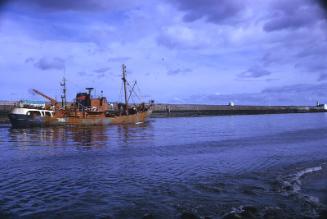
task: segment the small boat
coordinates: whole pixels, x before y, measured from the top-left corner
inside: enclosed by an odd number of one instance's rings
[[[131,93],[127,95],[126,67],[124,64],[122,77],[124,89],[125,103],[110,104],[104,96],[97,97],[93,97],[92,92],[93,88],[86,88],[87,92],[77,93],[75,101],[70,104],[67,104],[66,99],[66,87],[65,78],[62,84],[63,88],[62,103],[60,104],[54,99],[37,90],[33,89],[34,92],[39,95],[50,101],[49,105],[42,106],[22,105],[15,107],[8,116],[13,127],[51,126],[58,125],[98,125],[121,124],[133,123],[138,124],[145,122],[146,120],[152,113],[153,101],[151,101],[147,104],[143,103],[137,104],[129,104],[129,98],[131,97]],[[134,85],[131,91],[133,91]]]

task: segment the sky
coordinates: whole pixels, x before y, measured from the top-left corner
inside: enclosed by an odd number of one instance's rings
[[[159,103],[181,103],[226,104],[231,101],[237,104],[266,105],[314,105],[318,101],[327,103],[327,2],[322,0],[157,0],[0,0],[0,100],[41,99],[30,91],[35,88],[59,100],[61,93],[60,82],[64,76],[67,80],[68,99],[72,100],[77,92],[83,91],[85,87],[95,87],[95,95],[100,95],[101,89],[109,101],[122,101],[121,65],[126,63],[128,79],[131,85],[137,81],[135,101],[152,99]]]

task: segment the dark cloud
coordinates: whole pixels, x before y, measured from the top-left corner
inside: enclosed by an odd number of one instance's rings
[[[319,21],[324,18],[322,9],[324,9],[327,15],[327,0],[294,0],[290,1],[280,0],[267,2],[268,6],[268,10],[265,16],[265,22],[263,29],[267,32],[276,31],[286,29],[296,29],[304,27],[309,27],[315,24]],[[177,8],[185,13],[183,19],[187,22],[192,22],[201,19],[203,19],[209,22],[220,24],[234,25],[236,23],[242,23],[248,21],[249,16],[246,12],[247,7],[251,5],[250,1],[232,0],[171,0],[172,4],[176,5]],[[260,8],[253,8],[260,11]]]
[[[271,11],[266,22],[262,28],[267,32],[277,31],[287,29],[297,29],[311,26],[315,24],[319,21],[323,19],[322,10],[314,0],[295,0],[291,1],[273,1],[271,7]]]
[[[262,68],[258,66],[254,66],[252,67],[251,67],[246,71],[243,72],[238,75],[238,77],[243,78],[260,78],[266,76],[271,75],[271,72]]]
[[[271,20],[264,25],[264,30],[268,32],[280,30],[285,29],[296,29],[314,24],[317,21],[311,16],[311,12],[305,12],[301,13],[298,13],[301,15],[296,15],[292,16],[287,14],[281,15],[277,18],[275,18]]]
[[[177,8],[184,12],[185,14],[183,18],[185,22],[192,22],[199,19],[204,19],[210,22],[215,23],[219,23],[223,22],[227,20],[237,20],[241,19],[238,16],[245,6],[245,1],[239,0],[219,0],[221,1],[213,0],[171,0],[171,2],[177,6]]]
[[[318,0],[319,3],[323,10],[324,10],[326,16],[327,14],[327,1],[325,0]]]
[[[40,69],[43,70],[63,70],[65,67],[65,61],[62,59],[57,57],[53,58],[50,58],[44,57],[35,62],[34,65],[35,67]]]
[[[62,10],[79,11],[97,11],[114,9],[127,7],[131,5],[135,5],[134,3],[140,1],[122,0],[124,1],[114,0],[31,0],[25,1],[13,0],[12,2],[26,6],[31,7],[35,7],[46,10],[51,10],[58,11]]]
[[[185,69],[177,68],[179,69],[170,70],[166,73],[169,75],[176,75],[186,73],[192,72],[193,71],[189,68],[183,68]]]
[[[56,1],[50,0],[33,0],[28,2],[30,2],[30,4],[34,4],[42,8],[57,10],[96,10],[103,9],[105,5],[103,1],[99,0],[81,0],[77,1],[67,0],[54,0]]]
[[[0,0],[0,10],[6,6],[9,1],[10,0]]]

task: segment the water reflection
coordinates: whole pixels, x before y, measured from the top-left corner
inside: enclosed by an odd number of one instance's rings
[[[148,140],[151,135],[151,131],[152,126],[148,123],[142,123],[142,124],[106,126],[72,127],[57,127],[35,128],[16,129],[12,128],[8,129],[8,136],[9,142],[15,143],[16,146],[76,146],[88,148],[95,147],[100,147],[126,144],[132,143],[139,140],[139,136]]]
[[[14,145],[21,146],[54,146],[58,146],[62,145],[62,142],[66,142],[68,138],[69,133],[65,131],[65,128],[61,128],[57,127],[59,128],[35,128],[15,129],[13,128],[9,129],[8,135],[9,139],[10,142],[17,143]]]
[[[109,141],[109,136],[107,135],[108,129],[108,127],[104,126],[96,126],[92,127],[76,127],[68,128],[67,132],[69,132],[72,139],[70,140],[73,142],[77,145],[87,147],[103,147],[106,142]]]
[[[149,143],[150,140],[151,144],[154,141],[155,135],[153,128],[153,124],[152,124],[148,122],[146,123],[128,125],[124,124],[125,125],[118,125],[111,129],[110,134],[113,138],[110,144],[114,144],[120,146],[126,146],[138,144],[142,142],[145,143]]]

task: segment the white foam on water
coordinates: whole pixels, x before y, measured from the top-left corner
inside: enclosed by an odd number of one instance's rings
[[[301,186],[302,184],[301,179],[304,175],[319,171],[323,170],[322,169],[321,165],[316,167],[307,168],[305,169],[300,171],[293,174],[289,175],[282,180],[282,191],[297,193],[301,190]]]
[[[292,175],[290,176],[294,176],[290,179],[292,179],[291,183],[293,186],[293,192],[297,192],[301,190],[301,187],[302,183],[300,179],[305,175],[311,173],[323,170],[321,166],[316,166],[318,167],[307,168]]]
[[[238,214],[244,212],[244,208],[243,210],[244,206],[242,205],[237,208],[233,207],[231,211],[229,212],[233,214]]]
[[[316,209],[322,206],[318,197],[316,197],[300,193],[302,184],[301,179],[305,175],[320,171],[323,169],[322,166],[319,166],[315,167],[307,168],[293,174],[289,175],[282,180],[282,191],[283,191],[285,195],[296,195],[296,196],[312,206],[311,212],[311,216],[316,216],[318,215]]]

